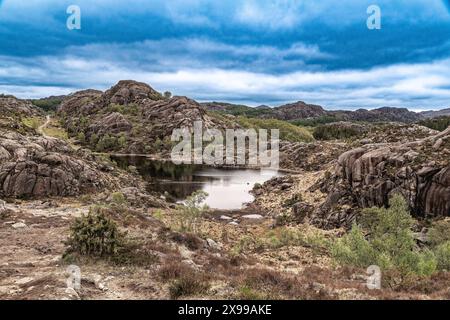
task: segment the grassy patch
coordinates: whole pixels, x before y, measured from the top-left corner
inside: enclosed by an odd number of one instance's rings
[[[254,118],[238,117],[237,122],[243,127],[257,130],[262,129],[270,130],[273,129],[280,129],[280,139],[293,142],[310,142],[314,141],[314,138],[309,131],[304,128],[299,127],[288,122],[274,119],[258,119]]]
[[[45,128],[43,128],[43,133],[48,136],[60,139],[67,141],[69,139],[68,136],[67,132],[63,129],[59,127],[49,126]]]
[[[22,118],[22,124],[30,128],[37,130],[44,122],[43,122],[44,120],[40,118],[36,117],[30,117],[26,118]]]

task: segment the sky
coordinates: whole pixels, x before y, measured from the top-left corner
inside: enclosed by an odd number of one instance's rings
[[[146,82],[158,91],[170,91],[176,95],[185,95],[200,101],[221,101],[246,104],[275,106],[299,100],[324,106],[329,109],[375,108],[384,106],[407,107],[414,110],[450,108],[450,1],[434,0],[239,0],[95,0],[0,0],[0,93],[12,94],[22,98],[35,98],[69,93],[88,88],[106,90],[123,78]],[[69,30],[65,24],[69,16],[66,9],[71,5],[78,5],[81,11],[81,30]],[[370,30],[367,26],[367,8],[375,4],[381,9],[381,30]]]

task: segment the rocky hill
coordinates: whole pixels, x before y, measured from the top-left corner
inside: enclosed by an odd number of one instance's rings
[[[421,114],[410,111],[405,108],[400,108],[384,107],[380,108],[371,110],[361,109],[354,111],[328,111],[327,114],[338,118],[347,121],[354,121],[377,122],[396,122],[411,123],[416,122],[424,118]]]
[[[307,104],[304,102],[301,101],[291,104],[284,105],[273,109],[273,113],[271,116],[275,117],[276,119],[288,121],[290,120],[294,120],[320,117],[326,115],[326,111],[320,106],[316,105]],[[268,118],[268,115],[264,116]]]
[[[163,154],[169,152],[172,145],[170,138],[174,128],[192,128],[195,121],[202,121],[205,128],[227,128],[226,124],[216,118],[208,116],[205,109],[195,101],[186,97],[180,97],[166,98],[146,84],[133,81],[121,81],[108,91],[104,92],[92,90],[81,91],[67,97],[63,102],[58,110],[58,114],[63,120],[66,128],[71,136],[77,137],[79,141],[94,150],[102,152],[107,151],[129,153]]]
[[[448,109],[444,109],[435,111],[429,111],[421,112],[421,115],[426,118],[436,118],[446,116],[450,116],[450,108],[446,108]]]

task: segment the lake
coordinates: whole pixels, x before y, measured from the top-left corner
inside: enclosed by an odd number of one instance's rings
[[[200,190],[207,192],[209,196],[206,200],[206,204],[212,209],[231,210],[241,209],[245,204],[253,201],[254,197],[249,193],[257,182],[261,184],[275,177],[284,175],[276,170],[262,169],[263,170],[248,169],[222,168],[214,168],[201,165],[176,165],[171,162],[165,162],[152,160],[146,157],[115,156],[111,158],[117,162],[120,167],[125,168],[132,166],[136,167],[139,172],[148,183],[148,187],[149,191],[156,191],[167,194],[176,202],[180,202],[184,200],[194,192]]]

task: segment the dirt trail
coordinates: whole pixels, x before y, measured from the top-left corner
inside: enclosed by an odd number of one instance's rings
[[[45,137],[47,137],[47,136],[44,131],[44,129],[48,126],[51,121],[51,119],[50,115],[47,115],[46,118],[46,122],[40,126],[38,127],[37,131]]]

